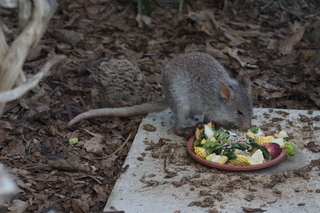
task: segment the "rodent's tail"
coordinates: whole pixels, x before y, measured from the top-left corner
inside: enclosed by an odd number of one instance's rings
[[[85,112],[78,115],[70,121],[68,122],[67,126],[71,126],[76,123],[82,120],[97,117],[109,116],[116,117],[129,117],[139,115],[144,115],[149,113],[161,111],[169,107],[169,105],[166,100],[158,100],[156,101],[148,102],[140,105],[130,106],[132,107],[111,108],[106,108],[96,109]]]

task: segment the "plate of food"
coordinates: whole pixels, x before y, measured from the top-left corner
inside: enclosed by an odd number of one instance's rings
[[[250,171],[257,170],[269,167],[279,163],[287,156],[295,155],[294,144],[285,140],[288,136],[284,130],[274,134],[267,133],[261,130],[260,127],[253,127],[247,132],[241,132],[235,129],[215,128],[214,123],[210,122],[202,128],[197,129],[194,136],[189,139],[187,146],[188,154],[195,160],[205,165],[216,168],[229,171]]]

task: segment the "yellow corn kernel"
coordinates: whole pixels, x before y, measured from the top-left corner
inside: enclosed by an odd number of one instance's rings
[[[263,143],[267,143],[272,142],[272,140],[275,138],[272,136],[265,136],[267,137],[257,136],[259,137],[254,137],[255,141],[260,144],[263,145],[265,144]]]
[[[200,143],[202,144],[202,145],[206,143],[206,139],[202,139]]]
[[[255,137],[253,133],[251,131],[247,131],[246,134],[246,136],[253,138]]]
[[[207,156],[205,149],[206,148],[200,147],[194,147],[194,151],[196,155],[202,158],[206,158]]]
[[[220,164],[224,164],[228,161],[228,157],[227,156],[223,156],[214,154],[210,154],[206,159],[212,162],[218,163]]]
[[[210,160],[215,156],[217,155],[214,153],[211,154],[206,157],[206,160]]]
[[[243,155],[237,155],[237,158],[230,159],[229,162],[236,166],[245,166],[250,165],[249,160],[249,158],[247,156]]]
[[[202,133],[203,129],[201,129],[197,128],[195,132],[195,136],[196,140],[199,140],[200,138],[200,134]]]

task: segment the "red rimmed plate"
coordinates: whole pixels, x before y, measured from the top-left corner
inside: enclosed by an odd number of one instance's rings
[[[190,156],[195,160],[205,165],[219,169],[229,171],[250,171],[257,170],[269,167],[274,165],[280,162],[285,158],[286,154],[286,150],[287,149],[283,148],[279,156],[272,160],[261,164],[256,165],[244,166],[236,166],[220,164],[209,161],[198,156],[194,153],[193,148],[194,140],[194,136],[190,138],[187,144],[187,151]]]

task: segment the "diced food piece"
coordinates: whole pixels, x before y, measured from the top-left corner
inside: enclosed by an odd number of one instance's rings
[[[254,154],[250,157],[249,157],[248,161],[250,165],[254,165],[261,164],[264,162],[264,157],[262,151],[259,149],[255,151]]]
[[[279,144],[277,143],[265,143],[264,146],[268,151],[270,155],[271,159],[273,159],[279,156],[281,152],[281,149]]]
[[[209,122],[208,124],[207,122],[207,126],[211,127],[212,129],[214,127],[214,123],[213,122]]]
[[[217,141],[214,137],[209,139],[209,140],[213,142],[216,141]]]
[[[278,138],[274,139],[270,142],[274,143],[278,143],[282,149],[283,148],[285,147],[284,143],[284,139],[282,138]]]
[[[210,160],[213,162],[216,162],[220,164],[224,164],[228,161],[228,157],[226,156],[217,155],[217,156]]]
[[[295,147],[294,143],[290,142],[284,142],[284,145],[286,149],[286,155],[288,156],[292,156],[296,154],[296,152],[294,150],[294,145]]]
[[[206,158],[206,160],[209,160],[216,156],[216,154],[215,153],[208,155]]]
[[[265,134],[261,129],[260,127],[257,132],[258,133],[254,133],[255,138],[256,137],[261,136],[265,136]]]
[[[243,155],[237,155],[237,158],[230,159],[229,162],[234,165],[237,166],[245,166],[250,165],[249,160],[249,158],[247,156]]]
[[[288,136],[286,131],[283,130],[275,134],[276,137],[281,138],[287,138]]]
[[[246,134],[248,137],[254,138],[254,134],[250,131],[247,131]]]
[[[272,141],[274,139],[276,139],[272,136],[268,136],[264,137],[260,136],[258,137],[254,137],[255,141],[260,144],[263,145],[266,143],[268,143]]]
[[[205,149],[206,148],[200,147],[194,147],[194,151],[196,155],[202,158],[206,158],[207,156]]]
[[[204,129],[201,129],[197,128],[195,132],[195,136],[196,140],[199,140],[200,139],[200,135],[203,130]]]
[[[209,138],[207,139],[214,137],[214,132],[212,128],[213,127],[207,126],[209,125],[204,125],[204,131],[206,138]]]
[[[202,139],[200,143],[202,144],[202,145],[206,143],[206,139]]]
[[[214,154],[210,154],[207,158],[208,161],[209,159],[209,161],[221,164],[225,164],[228,160],[228,157]]]

